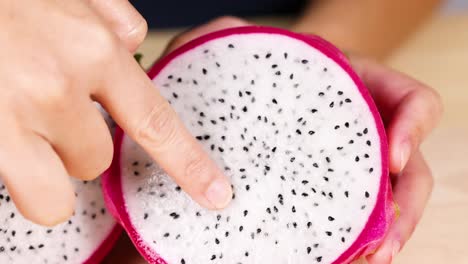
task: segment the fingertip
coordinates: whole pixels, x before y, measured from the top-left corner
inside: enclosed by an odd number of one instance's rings
[[[211,182],[205,192],[205,196],[206,200],[210,203],[213,209],[223,209],[231,202],[233,193],[231,186],[227,179],[223,176],[216,178],[213,182]]]
[[[407,164],[412,152],[412,145],[410,141],[405,139],[406,140],[399,140],[401,141],[393,140],[395,143],[391,142],[390,151],[391,151],[390,164],[390,171],[395,174],[401,173]]]
[[[42,195],[47,197],[36,200],[36,203],[32,204],[31,202],[24,203],[24,201],[19,200],[12,197],[18,210],[24,218],[30,221],[43,226],[52,227],[64,222],[70,218],[74,213],[75,200],[76,198],[73,192],[71,186],[69,191],[68,189],[63,196],[58,199],[47,199],[48,195]]]

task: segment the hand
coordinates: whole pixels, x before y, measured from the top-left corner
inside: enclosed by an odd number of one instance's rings
[[[350,61],[356,71],[367,86],[377,105],[385,123],[388,136],[390,151],[390,170],[392,175],[394,199],[400,209],[400,216],[390,229],[388,234],[380,248],[372,255],[367,258],[368,262],[372,264],[390,263],[395,254],[399,252],[413,232],[421,217],[432,190],[433,180],[430,170],[424,159],[419,147],[426,137],[436,125],[441,116],[442,110],[441,100],[434,90],[411,78],[372,61],[356,56],[351,56]],[[166,53],[171,51],[191,40],[205,34],[226,28],[249,25],[249,23],[240,19],[232,17],[222,17],[184,33],[173,39],[167,48]]]
[[[393,258],[401,249],[411,236],[422,215],[431,193],[433,185],[433,180],[430,169],[419,148],[426,137],[434,128],[440,119],[443,111],[440,97],[433,89],[409,77],[369,60],[355,56],[350,56],[351,63],[369,90],[385,123],[389,142],[390,154],[390,171],[392,175],[394,200],[400,209],[400,216],[391,227],[383,243],[376,253],[367,258],[368,263],[373,264],[391,263]]]
[[[74,193],[68,175],[84,180],[94,179],[109,166],[113,155],[112,139],[104,121],[92,101],[101,103],[121,127],[149,153],[175,180],[186,191],[199,203],[211,209],[224,207],[231,198],[231,189],[227,180],[185,128],[165,99],[159,95],[152,82],[131,55],[145,37],[147,28],[145,20],[126,0],[105,0],[31,1],[0,1],[0,120],[2,127],[0,134],[0,175],[18,209],[26,218],[44,225],[53,225],[68,218],[73,213]]]

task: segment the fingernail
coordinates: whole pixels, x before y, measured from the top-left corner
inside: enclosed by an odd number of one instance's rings
[[[404,141],[401,147],[400,158],[400,171],[402,171],[406,165],[407,161],[408,162],[410,154],[411,154],[411,146],[409,142],[408,141]]]
[[[401,246],[399,242],[398,241],[394,241],[392,245],[392,258],[393,258],[399,253]]]
[[[227,180],[223,179],[217,179],[211,183],[206,191],[205,196],[208,201],[217,209],[221,209],[227,206],[227,204],[231,201],[232,195],[232,190]]]

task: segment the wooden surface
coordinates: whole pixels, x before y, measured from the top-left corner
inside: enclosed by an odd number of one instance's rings
[[[435,179],[435,189],[422,221],[411,240],[393,263],[454,264],[468,264],[468,258],[468,173],[468,13],[454,16],[439,16],[426,26],[400,49],[395,54],[388,62],[388,64],[419,79],[437,89],[442,96],[445,104],[445,116],[439,128],[432,134],[423,147],[427,159],[433,170]],[[146,66],[156,59],[169,39],[175,33],[169,32],[151,33],[140,50],[145,56],[143,62]],[[105,263],[145,263],[131,246],[128,238],[123,237],[107,259]]]

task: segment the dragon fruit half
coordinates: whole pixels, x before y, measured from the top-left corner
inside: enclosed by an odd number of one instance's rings
[[[13,203],[5,186],[0,182],[0,263],[23,264],[63,264],[67,263],[76,264],[82,263],[87,264],[98,264],[110,250],[120,236],[122,229],[116,222],[105,206],[104,198],[101,191],[101,179],[86,181],[73,180],[76,198],[76,206],[74,215],[66,222],[54,227],[46,227],[35,224],[25,219],[18,211]],[[112,133],[114,132],[114,123],[101,107],[97,105]]]
[[[114,162],[103,180],[103,187],[110,208],[129,234],[141,254],[151,263],[189,264],[226,263],[347,263],[376,249],[393,220],[394,213],[389,180],[387,144],[384,127],[370,95],[343,55],[332,45],[317,37],[298,34],[275,28],[250,26],[219,31],[201,37],[183,46],[161,60],[148,72],[155,85],[171,104],[188,128],[231,180],[233,188],[233,201],[226,209],[218,211],[206,211],[190,199],[150,158],[143,150],[119,129],[117,130]]]

